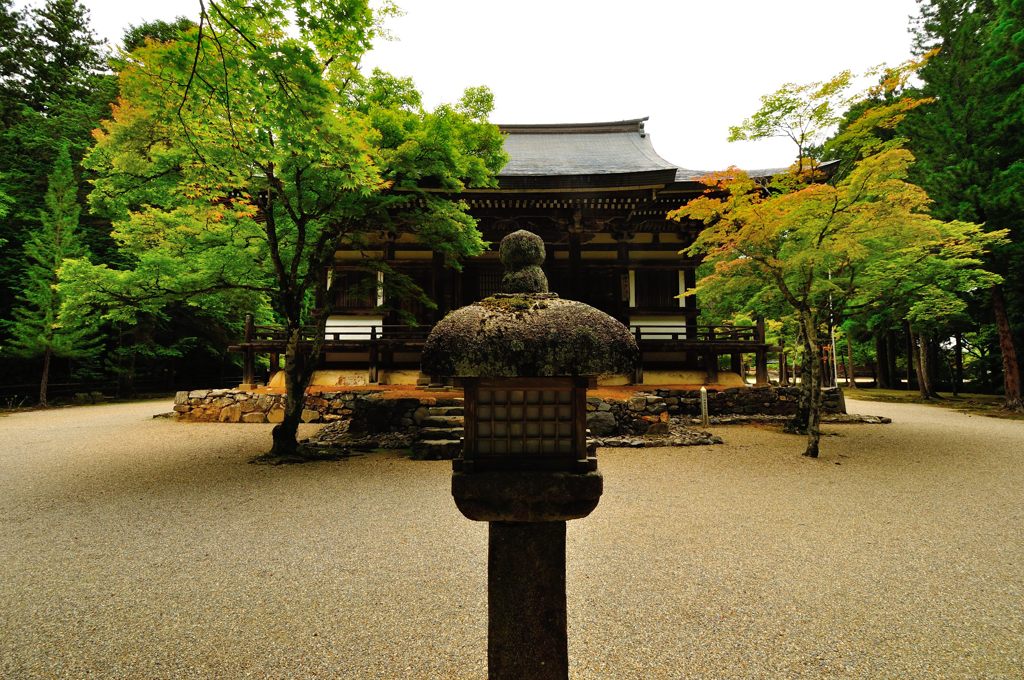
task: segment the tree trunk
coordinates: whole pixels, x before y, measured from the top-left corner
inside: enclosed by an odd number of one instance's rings
[[[1015,411],[1024,411],[1024,403],[1021,392],[1021,376],[1012,332],[1006,312],[1004,295],[1000,286],[992,286],[991,293],[993,309],[999,339],[999,343],[1003,366],[1004,388],[1005,401],[1004,408]]]
[[[299,462],[303,460],[298,451],[297,431],[306,404],[305,396],[320,356],[325,329],[327,315],[325,309],[314,311],[314,335],[308,350],[301,349],[302,327],[298,322],[289,325],[284,364],[285,382],[286,387],[284,419],[272,429],[273,445],[271,451],[260,459],[275,462]]]
[[[52,353],[51,347],[47,346],[44,352],[43,359],[42,373],[41,377],[39,393],[39,406],[44,407],[48,407],[47,396],[49,376]]]
[[[909,391],[915,388],[915,379],[918,369],[918,363],[916,352],[917,351],[913,334],[908,321],[905,325],[906,339],[906,368],[907,390]]]
[[[852,341],[848,335],[847,340],[847,350],[849,371],[847,374],[847,386],[854,389],[857,389],[856,380],[856,372],[854,366],[854,355]]]
[[[876,367],[876,386],[885,389],[892,389],[892,372],[890,371],[889,350],[887,334],[875,334],[875,341]]]
[[[290,328],[285,353],[285,382],[286,390],[284,416],[282,422],[276,425],[272,431],[273,447],[267,456],[280,460],[288,460],[296,457],[298,448],[297,430],[305,403],[305,394],[311,375],[306,369],[305,357],[300,353],[301,326]]]
[[[916,373],[919,393],[922,399],[931,400],[936,396],[931,386],[929,375],[927,340],[927,336],[920,334],[915,334],[911,331],[910,333],[913,365]]]
[[[937,391],[937,387],[940,379],[939,365],[940,359],[940,350],[939,343],[933,334],[921,335],[922,347],[922,352],[926,353],[924,365],[929,393],[935,398],[941,398]]]
[[[786,432],[803,434],[807,433],[807,425],[809,421],[810,403],[809,383],[811,370],[810,365],[816,362],[820,363],[820,357],[813,357],[803,336],[802,326],[799,339],[802,345],[802,350],[800,356],[800,377],[798,397],[794,415],[784,428]],[[794,361],[794,374],[796,366]]]
[[[897,358],[897,350],[895,333],[891,329],[886,331],[885,337],[887,365],[889,381],[889,389],[896,389],[898,381]]]
[[[838,387],[838,377],[839,369],[841,369],[844,377],[844,381],[849,385],[849,373],[845,354],[840,356],[837,352],[836,357],[837,367],[836,372],[835,387]]]
[[[822,397],[822,377],[821,348],[817,341],[816,333],[817,329],[812,319],[805,317],[800,320],[804,325],[805,345],[812,359],[810,366],[809,385],[806,391],[808,400],[807,429],[807,447],[803,455],[808,457],[817,458],[819,454],[820,436],[820,420]]]

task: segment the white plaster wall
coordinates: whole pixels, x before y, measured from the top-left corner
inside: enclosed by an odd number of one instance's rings
[[[669,335],[660,335],[648,334],[646,329],[653,326],[660,328],[664,327],[670,333],[680,333],[680,338],[684,340],[686,331],[686,316],[630,316],[629,323],[632,331],[634,326],[643,326],[645,329],[643,337],[646,339],[672,339]]]
[[[361,315],[330,315],[327,321],[325,332],[329,334],[336,332],[346,334],[338,340],[369,340],[371,332],[370,326],[376,326],[378,338],[382,332],[383,316]]]

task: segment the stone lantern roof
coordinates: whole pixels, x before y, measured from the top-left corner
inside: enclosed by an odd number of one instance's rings
[[[560,299],[557,294],[547,293],[547,282],[540,265],[544,258],[544,245],[540,237],[521,229],[505,237],[501,242],[500,253],[506,272],[500,293],[450,313],[435,326],[425,343],[422,356],[422,370],[429,375],[466,378],[525,377],[578,377],[631,372],[638,358],[638,347],[628,328],[604,312],[580,302]]]

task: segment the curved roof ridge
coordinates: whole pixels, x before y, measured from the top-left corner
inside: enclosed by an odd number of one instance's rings
[[[641,136],[645,136],[644,123],[650,118],[646,117],[615,121],[572,123],[501,124],[496,124],[502,132],[513,134],[576,134],[622,132],[638,132]]]

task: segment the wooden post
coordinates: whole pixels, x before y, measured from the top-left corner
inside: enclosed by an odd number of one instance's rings
[[[718,368],[717,353],[713,347],[709,347],[704,354],[705,364],[705,368],[707,375],[707,380],[708,384],[716,384],[718,381]],[[713,326],[709,330],[709,335],[708,339],[709,345],[713,345],[715,341],[715,331]]]
[[[242,381],[246,389],[250,389],[254,386],[255,380],[255,352],[251,345],[254,338],[255,331],[254,326],[254,318],[252,314],[246,314],[245,318],[244,335],[244,341],[245,345],[243,365],[243,376]]]
[[[743,371],[743,366],[742,355],[736,351],[730,354],[730,370],[736,373],[746,380]]]
[[[755,338],[759,346],[755,353],[755,386],[767,386],[770,384],[768,375],[767,362],[766,333],[766,328],[764,316],[759,316],[756,318],[755,331]]]
[[[570,281],[571,299],[578,300],[582,297],[583,287],[583,282],[581,282],[581,246],[579,233],[571,232],[569,235],[569,247],[568,251],[569,259],[569,275]]]
[[[368,382],[372,384],[378,383],[379,379],[379,353],[376,329],[376,325],[370,325],[370,332],[369,357],[369,367]]]
[[[767,350],[762,347],[755,352],[755,386],[761,387],[770,385],[767,366]]]
[[[637,345],[639,350],[637,362],[634,369],[633,383],[638,385],[643,384],[643,379],[644,375],[643,370],[643,353],[641,345],[641,339],[642,335],[641,328],[638,326],[634,328],[634,333]]]
[[[778,356],[779,358],[779,387],[789,386],[789,368],[787,362],[787,358],[782,340],[780,340]]]

